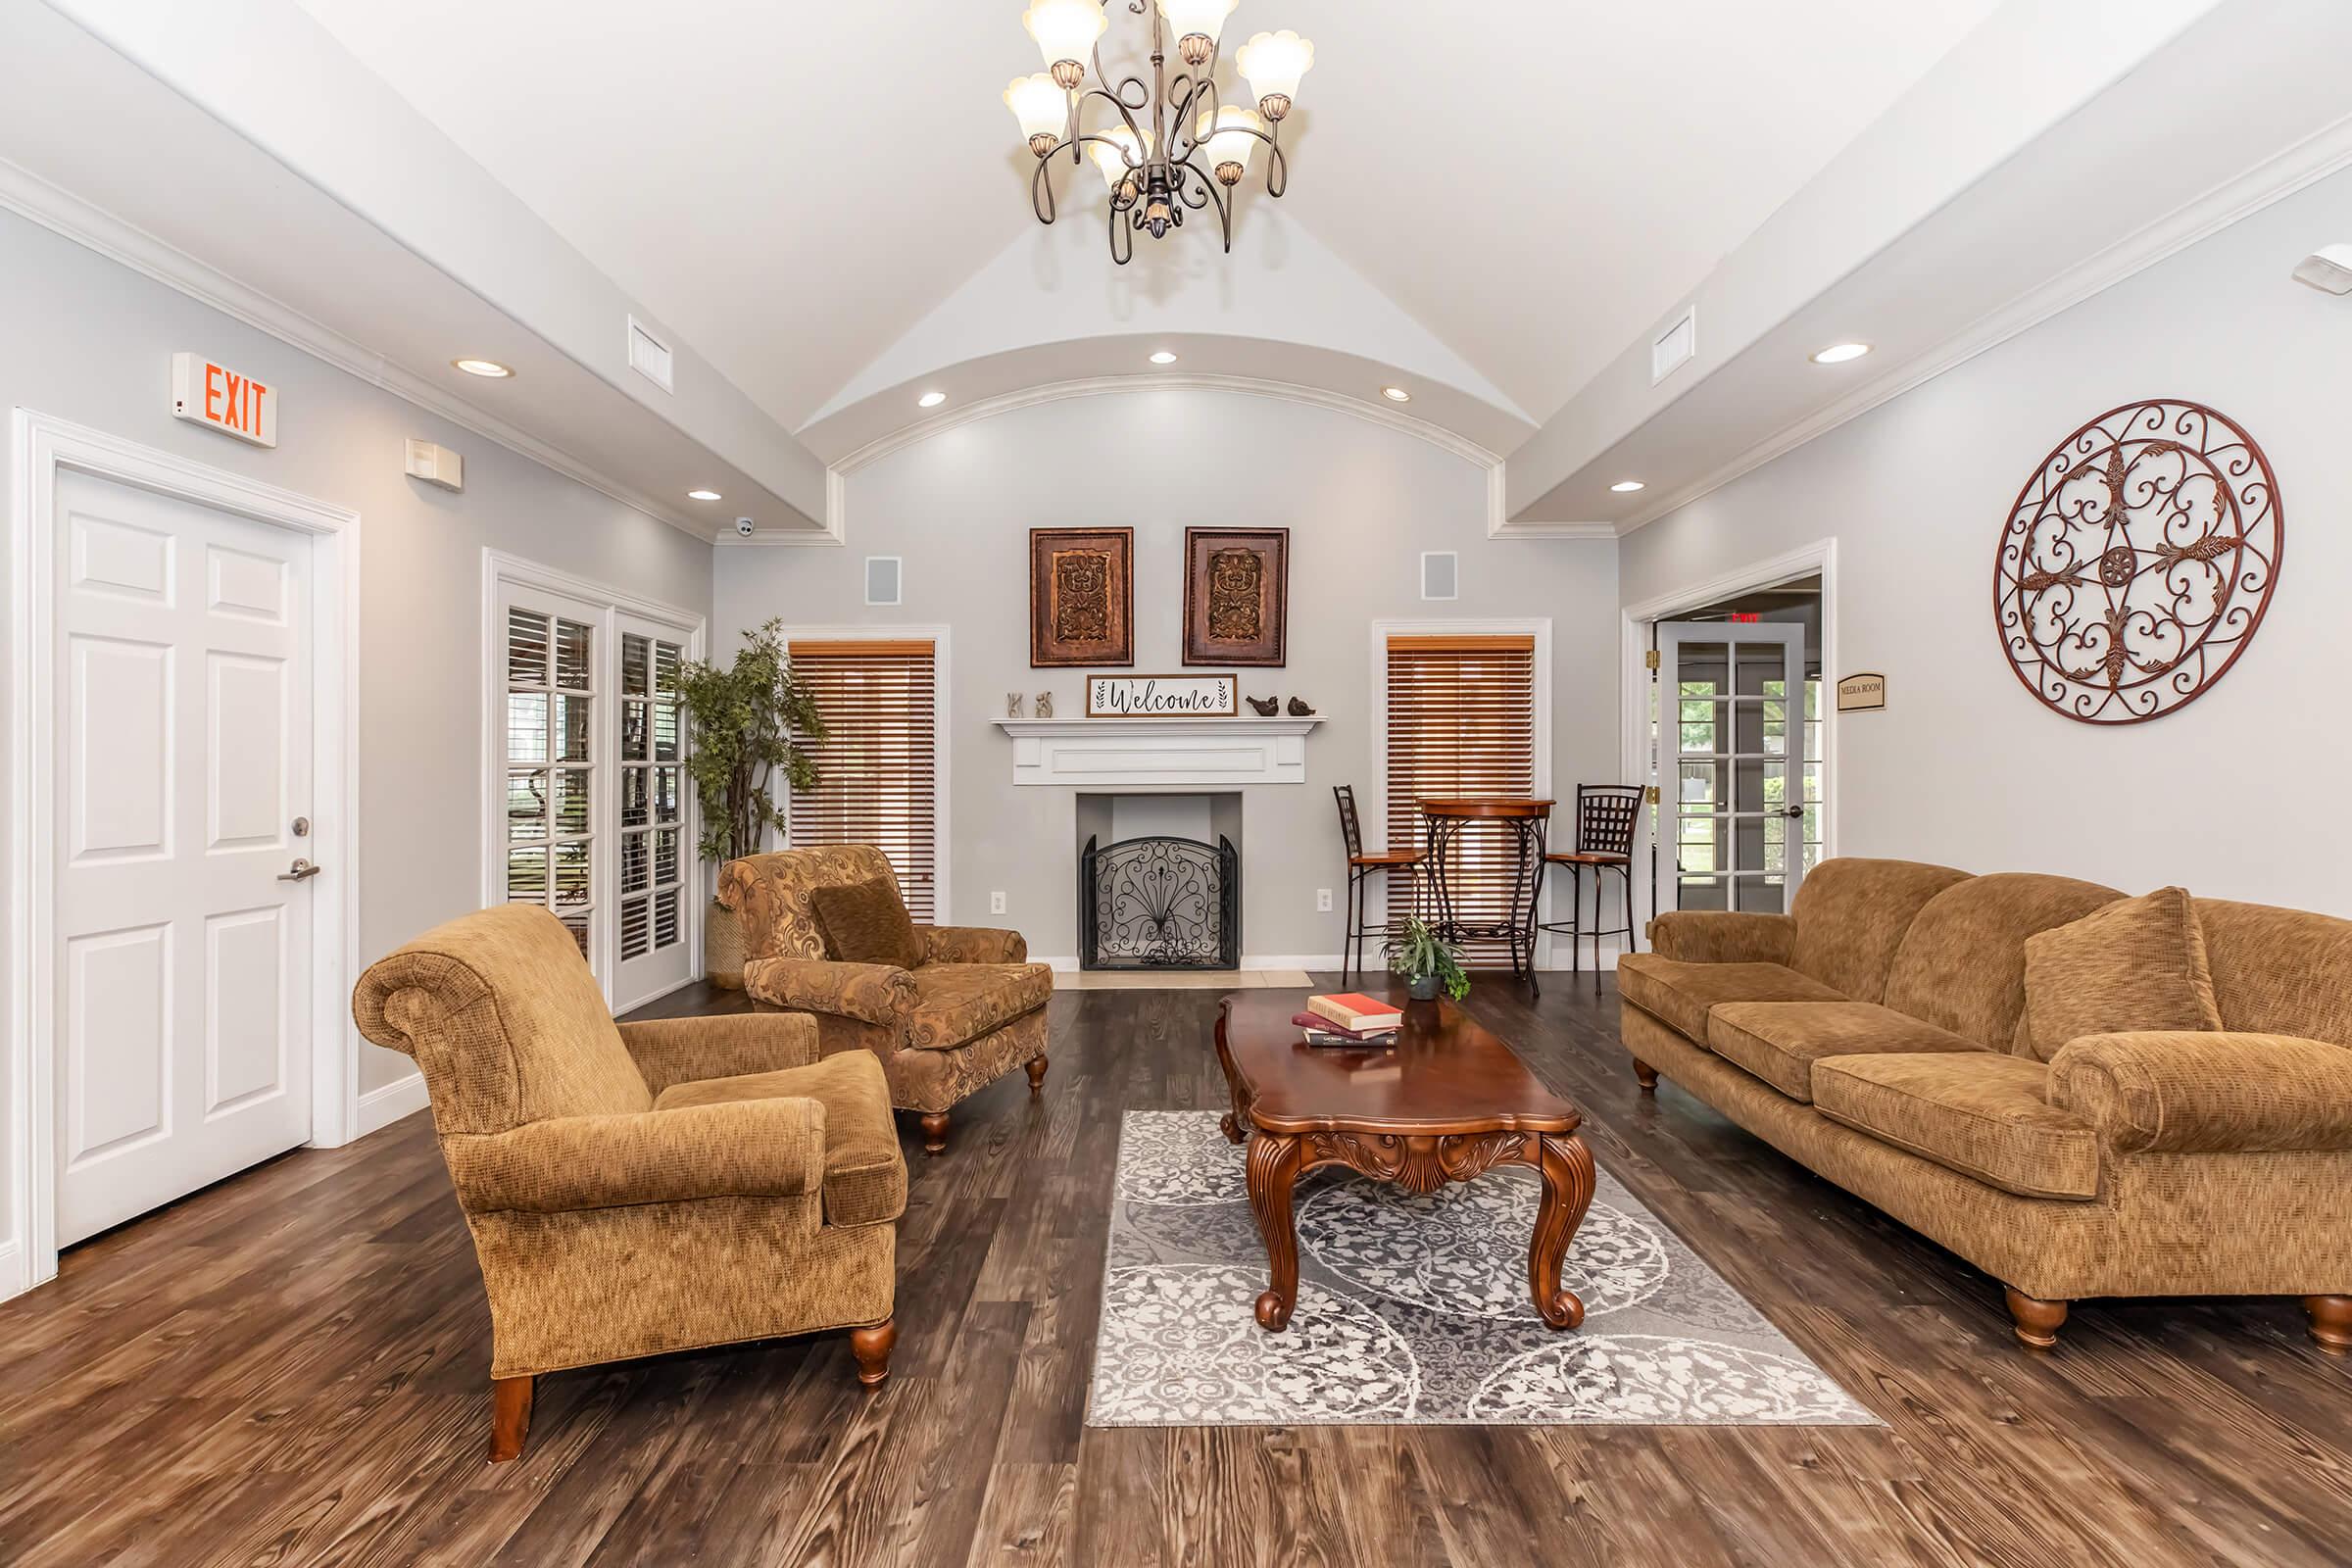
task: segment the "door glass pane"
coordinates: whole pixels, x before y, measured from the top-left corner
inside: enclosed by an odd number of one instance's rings
[[[517,686],[543,686],[548,684],[549,653],[549,617],[514,608],[510,611],[508,620],[508,684]]]
[[[548,696],[543,693],[511,693],[507,700],[508,760],[515,764],[548,761]]]
[[[566,689],[586,691],[591,687],[591,627],[560,618],[557,622],[556,651],[556,685]]]
[[[554,761],[589,762],[590,713],[588,697],[560,694],[554,698]]]
[[[642,696],[648,694],[650,673],[650,642],[645,636],[624,633],[621,640],[621,693],[625,696]]]
[[[507,811],[510,841],[542,840],[548,835],[547,802],[549,783],[545,770],[515,772],[509,777]]]
[[[552,776],[553,791],[551,815],[556,835],[576,835],[588,832],[590,824],[590,771],[583,768],[557,769]]]
[[[590,895],[590,845],[584,842],[562,843],[554,847],[554,901],[560,906],[586,905]]]
[[[619,759],[623,763],[648,760],[647,704],[640,700],[625,700],[621,706],[621,729]]]
[[[543,847],[532,849],[514,849],[509,853],[507,886],[509,902],[545,904],[547,897],[547,876],[548,851]]]
[[[1766,877],[1741,877],[1735,881],[1734,907],[1744,911],[1786,913],[1785,887],[1780,876]]]

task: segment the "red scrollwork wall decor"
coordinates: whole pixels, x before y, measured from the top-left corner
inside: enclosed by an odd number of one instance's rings
[[[2282,515],[2274,471],[2252,436],[2220,413],[2192,402],[2158,400],[2118,407],[2083,425],[2051,453],[2025,484],[2002,531],[1996,556],[1993,609],[2004,651],[2020,681],[2051,710],[2083,723],[2138,723],[2179,710],[2215,684],[2251,641],[2272,596],[2282,553]]]

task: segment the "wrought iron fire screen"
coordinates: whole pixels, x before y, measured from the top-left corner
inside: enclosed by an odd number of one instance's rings
[[[1239,855],[1229,838],[1220,836],[1216,846],[1179,837],[1151,835],[1104,846],[1091,837],[1081,858],[1079,876],[1081,964],[1084,969],[1237,969],[1240,947]]]

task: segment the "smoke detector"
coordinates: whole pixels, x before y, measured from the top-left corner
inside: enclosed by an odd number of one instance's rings
[[[2334,295],[2352,294],[2352,244],[2338,244],[2326,247],[2306,258],[2295,269],[2293,275],[2297,281]]]

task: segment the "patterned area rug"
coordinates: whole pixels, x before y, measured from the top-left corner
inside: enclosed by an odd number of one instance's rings
[[[1243,1152],[1221,1137],[1217,1112],[1129,1111],[1124,1115],[1089,1423],[1098,1426],[1410,1424],[1873,1424],[1877,1422],[1603,1170],[1592,1205],[1569,1251],[1562,1277],[1588,1306],[1582,1329],[1556,1333],[1544,1325],[1527,1294],[1524,1267],[1541,1187],[1532,1170],[1507,1166],[1420,1199],[1335,1167],[1300,1178],[1294,1194],[1301,1270],[1295,1316],[1283,1334],[1259,1331],[1251,1307],[1266,1283],[1266,1260],[1245,1194]]]

